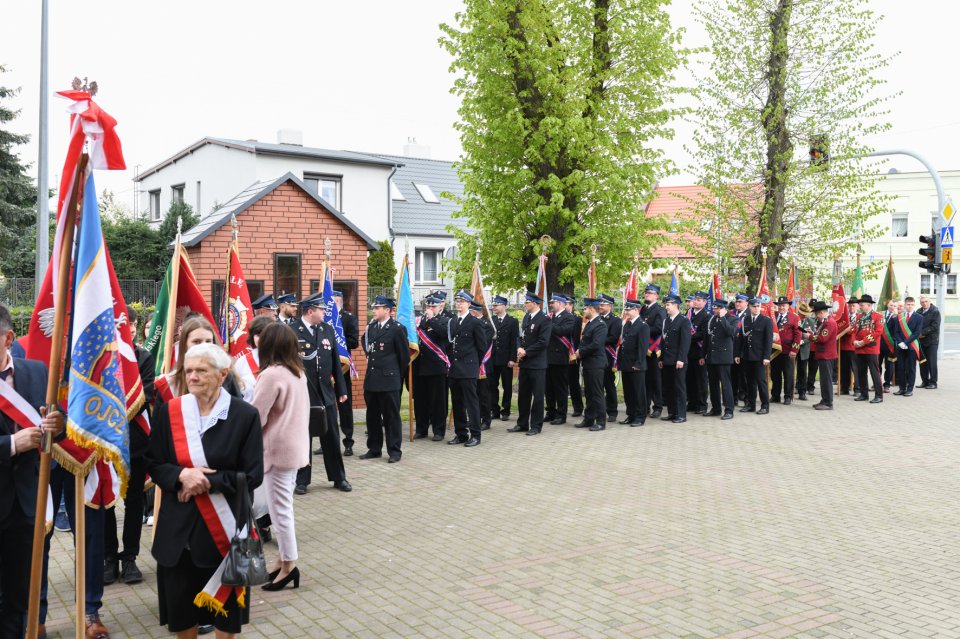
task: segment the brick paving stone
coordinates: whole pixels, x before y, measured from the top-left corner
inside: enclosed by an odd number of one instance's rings
[[[770,416],[736,414],[732,422],[694,416],[684,426],[652,421],[640,429],[614,425],[599,434],[549,424],[539,438],[505,433],[512,423],[495,421],[480,447],[470,450],[427,441],[405,442],[402,463],[345,458],[354,493],[342,494],[323,481],[295,500],[302,581],[299,590],[253,593],[247,637],[376,637],[545,639],[635,637],[746,639],[764,637],[960,637],[960,567],[955,561],[960,512],[951,506],[960,487],[960,421],[952,402],[960,388],[960,360],[947,360],[938,391],[917,390],[913,398],[887,396],[881,406],[856,404],[843,396],[832,413],[812,412],[809,402],[773,406]],[[146,580],[137,586],[108,585],[101,614],[114,637],[169,637],[156,621],[156,575],[148,547],[150,528],[146,528],[139,563]],[[49,637],[72,636],[73,569],[70,536],[57,533],[51,549]],[[267,545],[268,557],[276,556],[276,545]]]

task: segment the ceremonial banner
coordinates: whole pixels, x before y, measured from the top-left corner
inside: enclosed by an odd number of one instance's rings
[[[880,308],[885,308],[889,301],[899,299],[900,295],[893,266],[892,256],[890,256],[887,270],[885,274],[879,298]]]
[[[791,308],[796,309],[797,301],[796,272],[795,265],[791,262],[786,292],[786,297],[790,302]]]
[[[483,306],[483,315],[494,329],[494,335],[496,335],[496,328],[492,318],[492,314],[484,292],[484,287],[481,274],[479,260],[475,259],[473,270],[470,292],[475,302]]]
[[[546,274],[546,267],[547,257],[545,253],[543,253],[539,256],[538,269],[535,288],[535,294],[543,300],[544,304],[548,303],[548,296]]]
[[[339,308],[334,300],[333,289],[332,269],[328,263],[323,264],[323,284],[322,293],[326,309],[325,314],[325,321],[333,327],[341,363],[345,373],[349,369],[351,377],[358,377],[352,356],[347,346]],[[398,308],[398,319],[399,317],[399,306]]]
[[[672,275],[669,294],[679,296],[680,294],[679,290],[678,277],[678,273],[676,265]]]
[[[239,258],[236,243],[233,241],[229,250],[227,275],[225,280],[227,293],[221,306],[220,337],[229,355],[236,361],[252,349],[252,345],[247,344],[247,328],[253,319],[253,312],[247,285]]]
[[[623,308],[625,308],[626,300],[629,299],[637,299],[638,292],[638,269],[635,263],[629,275],[624,289],[623,302]]]
[[[724,297],[722,289],[720,283],[719,274],[716,272],[714,272],[713,277],[713,291],[715,299],[723,298]]]
[[[159,376],[175,367],[177,355],[174,351],[173,345],[186,314],[192,311],[200,313],[213,327],[217,325],[204,298],[181,245],[177,241],[172,259],[163,280],[144,347],[155,357],[155,374]]]
[[[851,286],[851,295],[860,299],[864,294],[864,290],[863,292],[864,285],[862,269],[860,263],[860,257],[858,254],[857,259],[857,265],[854,272],[853,280]]]
[[[401,265],[398,288],[397,312],[396,317],[398,322],[405,328],[410,352],[411,362],[419,355],[419,345],[417,333],[417,326],[415,321],[414,304],[409,274],[409,260],[405,255]]]
[[[761,301],[761,313],[765,315],[771,319],[773,327],[773,357],[783,350],[780,341],[779,328],[777,323],[775,307],[770,295],[768,286],[765,261],[764,263],[759,286],[756,297]]]

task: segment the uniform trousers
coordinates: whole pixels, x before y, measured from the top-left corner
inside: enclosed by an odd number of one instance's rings
[[[135,560],[139,554],[143,522],[141,514],[144,507],[144,487],[147,470],[146,457],[139,456],[131,459],[130,472],[126,495],[124,499],[123,546],[123,551],[119,552],[119,543],[117,531],[116,508],[106,509],[104,527],[105,557],[110,559]],[[131,424],[131,428],[139,427]]]
[[[400,458],[401,454],[402,426],[399,411],[400,391],[372,391],[364,390],[364,398],[367,408],[367,443],[368,451],[377,454],[382,454],[385,439],[388,456]]]
[[[859,392],[858,378],[855,374],[856,364],[856,358],[855,351],[851,351],[841,350],[839,356],[839,370],[840,394],[850,394],[851,381],[854,385],[854,391]]]
[[[618,397],[616,385],[616,372],[611,365],[604,369],[603,383],[605,396],[605,406],[607,418],[616,418],[618,411]]]
[[[883,386],[891,386],[895,380],[899,387],[900,384],[899,373],[899,355],[895,350],[899,350],[896,346],[894,353],[885,353],[881,348],[880,361],[880,365],[882,369]],[[896,379],[894,376],[896,373]]]
[[[491,368],[491,373],[488,377],[491,393],[491,410],[498,412],[492,417],[506,416],[510,415],[513,390],[514,369],[504,365],[493,365]]]
[[[746,381],[745,368],[744,364],[738,364],[734,363],[731,367],[732,386],[734,391],[735,401],[744,401],[745,399],[747,386]]]
[[[812,352],[807,359],[798,359],[797,364],[796,389],[799,396],[805,396],[808,392],[812,392],[813,381],[816,377],[817,365]]]
[[[590,424],[604,424],[606,413],[604,399],[604,374],[606,369],[583,369],[583,384],[585,399],[584,416],[584,422]]]
[[[272,533],[277,542],[280,561],[294,561],[298,559],[298,551],[295,532],[293,493],[297,469],[282,469],[274,467],[264,473],[263,484],[265,489]]]
[[[449,378],[452,398],[455,434],[458,438],[465,439],[469,437],[480,438],[480,405],[477,390],[478,378]]]
[[[579,362],[571,362],[568,367],[568,382],[570,401],[573,414],[578,415],[583,413],[584,409],[584,405],[580,377],[581,372]]]
[[[338,413],[332,405],[326,405],[325,412],[327,423],[327,428],[319,438],[322,450],[322,456],[328,481],[336,482],[346,480],[345,469],[340,447],[339,432],[337,421]],[[310,463],[298,471],[296,477],[296,484],[306,486],[312,482],[312,460],[313,454],[312,437],[310,437],[308,444]],[[368,405],[368,430],[370,421],[369,414],[369,402]]]
[[[569,387],[569,364],[549,364],[547,370],[546,393],[546,413],[548,417],[565,419],[567,414]]]
[[[354,444],[354,423],[352,401],[352,381],[348,372],[345,376],[345,380],[347,400],[343,403],[337,405],[340,429],[343,435],[342,441],[345,448],[347,447],[351,448]]]
[[[631,421],[637,420],[644,421],[647,413],[647,405],[645,383],[645,371],[625,370],[621,372],[621,379],[626,409],[626,418]]]
[[[920,365],[920,373],[922,384],[925,385],[928,383],[937,384],[938,380],[937,359],[937,354],[939,343],[935,344],[921,344],[921,352],[926,359],[926,363]]]
[[[447,414],[446,407],[446,398],[447,384],[445,375],[416,376],[413,381],[413,392],[416,434],[427,435],[431,428],[434,435],[445,435]]]
[[[643,408],[648,409],[651,404],[654,411],[661,411],[664,405],[661,370],[659,367],[659,358],[654,354],[647,357],[647,368],[645,374],[645,388],[646,402]]]
[[[479,412],[481,424],[488,424],[492,418],[491,413],[491,408],[492,404],[491,397],[491,390],[488,378],[484,376],[478,379],[476,387],[480,413]]]
[[[897,382],[900,389],[906,392],[912,392],[914,388],[916,377],[916,366],[917,362],[916,355],[911,347],[905,350],[899,349],[897,360]]]
[[[733,413],[734,403],[734,397],[731,374],[731,364],[708,364],[708,374],[710,394],[711,412],[718,413],[721,411],[721,401],[724,412],[729,413]]]
[[[870,380],[871,378],[874,385],[875,398],[883,398],[883,392],[882,379],[879,368],[879,355],[875,354],[869,354],[857,353],[856,355],[857,371],[856,369],[859,391],[859,396],[865,398],[869,396]]]
[[[25,634],[28,599],[33,527],[33,512],[29,516],[24,513],[14,489],[10,513],[0,521],[0,639],[20,639]],[[44,573],[44,585],[46,581]]]
[[[701,365],[696,361],[691,358],[688,364],[686,372],[687,377],[688,409],[698,411],[707,409],[708,389],[708,378],[706,365]]]
[[[821,403],[827,406],[833,406],[834,394],[834,388],[831,382],[834,368],[836,364],[836,359],[827,360],[821,359],[817,359],[820,374],[821,384],[821,399]]]
[[[745,406],[756,410],[756,403],[757,395],[759,394],[761,408],[768,408],[769,404],[769,390],[766,377],[767,370],[762,361],[741,360],[745,370],[746,383]]]
[[[675,364],[665,364],[661,370],[663,387],[664,405],[667,409],[669,416],[682,418],[686,419],[687,409],[686,371],[683,369],[677,369]]]
[[[791,358],[788,354],[782,353],[770,362],[771,373],[771,394],[773,399],[779,401],[781,397],[781,391],[784,400],[788,399],[792,399],[794,390],[795,370],[795,358]]]
[[[517,427],[522,430],[532,429],[538,431],[542,429],[544,418],[544,398],[546,375],[546,369],[527,369],[521,368],[519,372],[518,389],[518,416]]]

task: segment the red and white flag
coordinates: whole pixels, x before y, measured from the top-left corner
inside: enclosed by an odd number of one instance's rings
[[[230,247],[227,276],[228,292],[221,309],[221,317],[220,326],[221,338],[229,355],[236,361],[251,350],[252,346],[247,343],[247,328],[253,319],[253,310],[247,285],[239,258],[236,244]]]

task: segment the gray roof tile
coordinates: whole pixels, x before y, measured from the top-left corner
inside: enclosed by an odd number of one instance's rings
[[[441,194],[448,193],[458,197],[463,195],[463,186],[451,161],[383,155],[381,157],[400,164],[392,178],[394,184],[400,191],[406,200],[393,200],[393,213],[391,223],[391,233],[395,236],[411,235],[448,237],[452,235],[445,229],[450,224],[465,231],[468,227],[466,220],[452,217],[452,214],[460,209],[459,204]],[[425,202],[414,185],[416,183],[427,184],[439,199],[441,203],[431,203]]]

